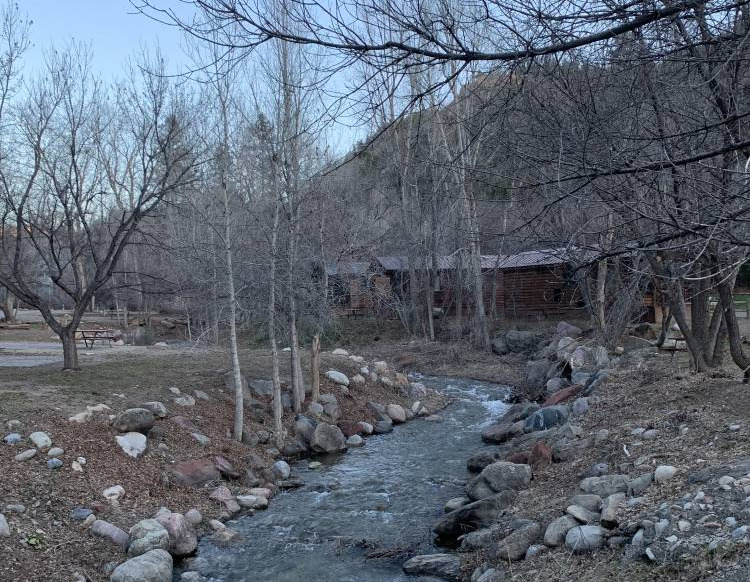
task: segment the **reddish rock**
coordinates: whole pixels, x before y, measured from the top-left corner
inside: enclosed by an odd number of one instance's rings
[[[171,473],[175,483],[184,487],[200,486],[212,481],[216,481],[220,478],[220,474],[214,463],[211,459],[204,458],[175,464],[171,469]]]
[[[550,406],[559,404],[576,396],[583,390],[583,386],[579,384],[569,386],[558,391],[553,394],[544,402],[543,407]]]
[[[214,456],[214,463],[216,467],[222,476],[228,479],[239,479],[241,475],[233,466],[229,460],[222,456]]]
[[[532,466],[533,471],[536,473],[540,472],[548,468],[552,463],[552,451],[549,446],[542,442],[536,442],[528,457],[528,464]]]
[[[358,422],[347,420],[343,420],[338,423],[338,427],[340,428],[344,435],[344,436],[348,438],[354,435],[360,435],[362,434],[361,430],[362,428]]]
[[[507,458],[506,461],[511,463],[518,464],[529,464],[529,455],[526,453],[515,453]]]
[[[182,514],[176,513],[170,513],[157,516],[155,519],[166,529],[169,535],[170,543],[168,552],[174,556],[184,556],[192,554],[195,550],[197,546],[197,535],[193,526]]]

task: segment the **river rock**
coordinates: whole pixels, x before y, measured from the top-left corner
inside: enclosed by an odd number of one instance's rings
[[[268,506],[268,498],[258,495],[240,495],[235,498],[237,502],[242,508],[251,509],[266,509]]]
[[[184,556],[192,554],[197,547],[197,536],[193,525],[189,522],[185,516],[179,513],[162,514],[155,519],[168,531],[170,542],[168,552],[174,556]]]
[[[500,541],[495,549],[495,556],[502,561],[517,561],[524,558],[529,547],[537,540],[541,533],[541,526],[536,522],[528,520],[516,520],[511,525],[514,531]]]
[[[600,516],[600,521],[603,526],[611,529],[617,527],[619,521],[618,516],[621,510],[624,505],[626,496],[625,493],[617,493],[607,497],[603,504]]]
[[[373,427],[373,434],[377,435],[380,434],[385,434],[389,433],[393,431],[393,422],[389,419],[383,419],[378,421],[377,421]]]
[[[365,385],[366,381],[364,377],[360,374],[356,374],[351,378],[351,382],[352,384],[357,386],[361,386]]]
[[[404,572],[410,575],[432,576],[449,580],[456,581],[460,580],[460,576],[461,562],[458,556],[451,554],[432,554],[426,555],[416,556],[410,559],[403,564],[403,568]]]
[[[504,421],[490,425],[484,428],[481,433],[481,437],[484,442],[491,443],[502,443],[512,439],[524,433],[524,422],[520,420],[516,422],[510,422]]]
[[[52,441],[46,433],[41,431],[30,433],[29,438],[37,449],[46,449],[52,447]]]
[[[10,445],[19,443],[22,439],[23,438],[21,434],[17,433],[10,433],[3,438],[3,442]]]
[[[388,364],[384,361],[377,361],[373,363],[373,369],[375,373],[379,374],[383,374],[387,372],[388,370]]]
[[[147,439],[145,435],[139,432],[129,432],[123,435],[114,436],[116,441],[125,454],[134,458],[138,458],[145,452],[147,445]]]
[[[550,366],[550,361],[546,359],[534,360],[528,361],[526,365],[526,384],[528,388],[532,390],[532,395],[537,395],[541,390],[545,388],[547,372]]]
[[[545,430],[565,423],[569,416],[569,412],[567,406],[561,405],[548,406],[535,412],[526,419],[524,423],[524,432],[531,432]]]
[[[441,543],[449,543],[454,542],[462,535],[470,531],[487,527],[493,523],[501,511],[511,506],[517,495],[517,491],[507,490],[492,496],[465,505],[456,510],[446,514],[431,528]]]
[[[600,512],[603,502],[602,498],[600,496],[592,494],[579,494],[572,497],[569,501],[569,505],[576,505],[584,508],[592,512]]]
[[[124,550],[128,547],[129,542],[129,538],[128,534],[116,526],[104,520],[96,519],[93,523],[90,528],[91,533],[109,540],[120,547]]]
[[[327,378],[336,384],[348,387],[350,383],[349,379],[346,375],[341,372],[334,370],[330,370],[325,373]]]
[[[173,466],[170,471],[173,479],[176,484],[186,487],[200,486],[213,481],[217,481],[220,477],[219,471],[214,464],[213,460],[204,458],[178,463]]]
[[[37,449],[28,449],[14,456],[14,460],[21,462],[29,460],[35,456],[37,452]]]
[[[365,442],[363,438],[358,435],[353,435],[347,439],[346,442],[347,447],[351,448],[355,447],[359,447],[363,446]]]
[[[544,536],[544,542],[547,546],[554,547],[559,547],[565,543],[566,534],[573,528],[579,526],[579,522],[572,515],[564,515],[552,521],[547,527]]]
[[[273,381],[266,379],[257,379],[249,382],[249,387],[252,392],[252,394],[258,397],[272,397],[273,393]]]
[[[57,469],[61,468],[63,465],[63,461],[57,458],[52,458],[47,460],[47,467],[51,469]]]
[[[566,513],[572,516],[580,522],[586,524],[599,521],[599,513],[587,510],[587,509],[577,505],[571,505],[566,508]]]
[[[291,469],[288,463],[283,460],[279,460],[272,465],[271,469],[275,476],[279,479],[288,479],[291,474]]]
[[[141,555],[151,550],[157,549],[168,550],[169,546],[169,534],[165,528],[156,519],[146,519],[136,523],[129,531],[130,543],[128,547],[128,556],[133,557]]]
[[[203,517],[200,511],[194,508],[189,510],[185,513],[185,517],[194,527],[198,525],[203,521]]]
[[[112,422],[112,426],[118,431],[124,433],[139,432],[146,433],[154,426],[155,420],[154,415],[151,410],[144,408],[131,408],[117,415]]]
[[[53,447],[47,452],[47,456],[51,458],[56,458],[62,456],[64,453],[64,449],[63,449],[59,447]]]
[[[579,553],[597,550],[603,547],[607,530],[599,526],[591,525],[585,525],[572,528],[566,535],[565,544],[568,550]]]
[[[334,422],[338,421],[342,415],[341,409],[337,402],[329,402],[324,404],[324,414],[326,415]]]
[[[138,556],[130,559],[116,567],[111,576],[110,582],[171,582],[173,575],[173,563],[172,556],[166,551],[162,549],[155,549]]]
[[[616,493],[626,493],[628,489],[627,478],[623,475],[616,474],[614,475],[607,475],[599,477],[591,477],[584,479],[580,482],[579,487],[583,492],[597,495],[602,498],[604,498]]]
[[[361,428],[360,423],[354,421],[348,420],[343,420],[337,423],[338,426],[341,430],[345,437],[352,437],[350,436],[361,434],[362,426]]]
[[[311,441],[317,424],[314,420],[304,415],[299,414],[295,416],[294,423],[294,432],[307,443]]]
[[[385,408],[385,412],[388,417],[396,424],[402,423],[406,421],[406,413],[403,407],[397,404],[388,404]]]
[[[526,487],[530,483],[533,471],[529,465],[500,461],[486,466],[479,475],[467,485],[467,494],[471,499],[476,500],[485,498],[505,490],[519,490]]]
[[[444,505],[444,512],[449,513],[458,509],[470,503],[471,503],[471,499],[465,496],[450,498]]]
[[[169,415],[166,406],[162,402],[158,401],[152,401],[141,404],[141,408],[145,409],[151,412],[154,417],[159,418],[165,418]]]
[[[670,480],[677,474],[677,470],[674,466],[662,465],[656,468],[654,472],[654,480],[659,483],[662,483]]]
[[[313,451],[321,453],[333,453],[346,450],[346,439],[340,429],[336,426],[324,423],[319,423],[316,427],[310,442],[311,447]]]

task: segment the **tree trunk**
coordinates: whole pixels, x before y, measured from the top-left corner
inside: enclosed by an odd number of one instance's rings
[[[750,360],[744,353],[742,345],[742,339],[736,314],[733,296],[732,283],[726,280],[722,280],[718,285],[718,289],[724,317],[729,344],[730,352],[734,362],[743,372],[743,380],[746,384],[750,379]]]
[[[6,323],[16,323],[15,297],[8,289],[3,289],[3,300],[1,305],[0,303],[0,308],[3,312]]]
[[[63,345],[63,351],[64,359],[63,370],[80,370],[77,347],[75,337],[75,329],[70,325],[63,329],[63,332],[59,335]]]
[[[279,367],[279,356],[276,335],[276,267],[279,221],[280,208],[281,202],[277,194],[275,206],[271,240],[271,254],[269,278],[269,292],[268,315],[269,337],[272,355],[272,372],[273,394],[272,399],[274,426],[274,444],[280,451],[284,445],[283,408]]]
[[[316,333],[313,337],[311,349],[311,388],[312,392],[311,397],[312,401],[317,402],[320,398],[320,334]]]

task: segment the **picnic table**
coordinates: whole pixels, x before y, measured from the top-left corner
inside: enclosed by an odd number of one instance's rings
[[[76,339],[84,342],[85,348],[91,348],[97,340],[101,341],[106,340],[111,347],[114,338],[114,331],[111,329],[78,329],[76,332]]]

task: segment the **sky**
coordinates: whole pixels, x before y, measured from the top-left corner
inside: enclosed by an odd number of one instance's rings
[[[26,57],[26,64],[32,70],[40,66],[44,53],[50,46],[63,47],[72,40],[89,44],[92,50],[93,70],[101,75],[104,79],[117,77],[123,70],[128,59],[138,54],[142,45],[151,48],[158,45],[167,57],[168,64],[174,67],[175,71],[187,62],[180,47],[180,31],[156,22],[136,12],[128,0],[16,0],[21,12],[26,14],[33,21],[30,32],[33,45]]]

